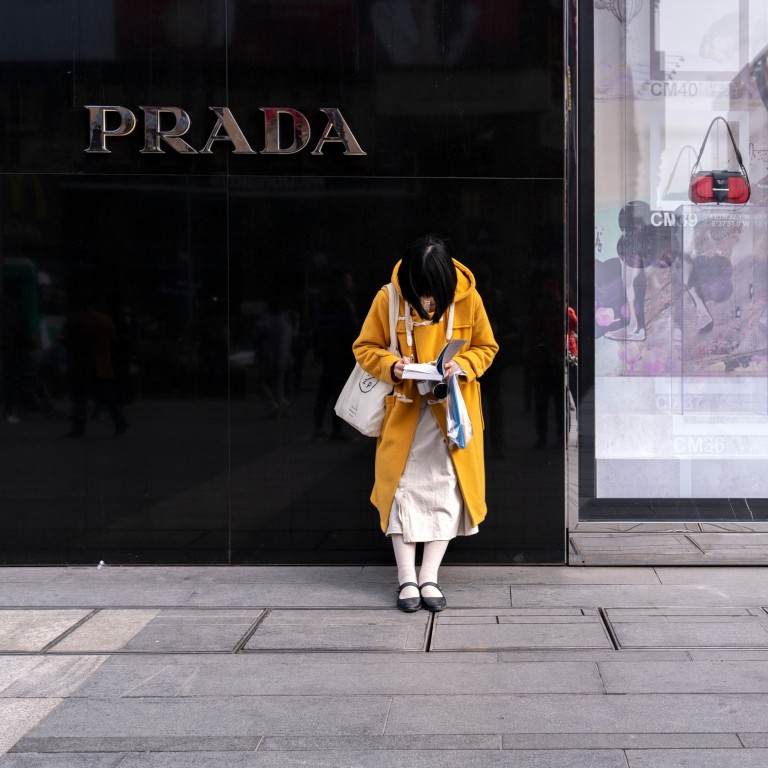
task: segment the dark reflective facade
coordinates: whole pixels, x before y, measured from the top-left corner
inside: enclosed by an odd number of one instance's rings
[[[275,0],[80,0],[42,5],[13,0],[0,6],[0,66],[6,86],[0,96],[0,260],[2,264],[3,418],[0,430],[0,562],[390,563],[392,554],[369,501],[375,443],[333,422],[332,405],[353,364],[350,345],[377,289],[387,282],[405,244],[424,232],[438,232],[475,274],[502,349],[483,386],[489,515],[478,536],[454,542],[448,562],[561,562],[565,559],[563,413],[555,371],[562,370],[562,317],[547,310],[563,276],[563,3],[309,0],[286,3]],[[85,351],[102,364],[97,391],[89,390],[84,428],[76,417],[85,399],[76,382]],[[88,107],[104,107],[104,143],[94,136]],[[343,319],[328,309],[340,295],[351,310]],[[118,106],[136,116],[134,130],[122,123]],[[544,447],[534,448],[544,422],[548,427]],[[337,110],[345,123],[332,122],[328,110]]]

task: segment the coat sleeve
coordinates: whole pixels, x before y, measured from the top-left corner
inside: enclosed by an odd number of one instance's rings
[[[400,358],[389,350],[389,299],[388,290],[385,286],[376,295],[357,339],[353,342],[352,351],[357,361],[366,372],[389,384],[395,384],[391,374],[391,368]]]
[[[498,350],[498,345],[496,341],[485,309],[480,295],[474,290],[471,299],[474,303],[473,310],[473,319],[470,345],[468,349],[463,349],[456,355],[454,359],[466,373],[467,381],[472,381],[481,376],[491,364]]]

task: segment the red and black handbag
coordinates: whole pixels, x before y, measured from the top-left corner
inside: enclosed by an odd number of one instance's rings
[[[750,198],[751,190],[748,175],[739,150],[728,122],[723,117],[717,116],[710,124],[705,136],[695,164],[692,171],[689,189],[689,199],[696,204],[705,204],[709,203],[742,205],[747,203]],[[711,130],[717,121],[722,121],[725,125],[735,152],[735,156],[739,167],[739,171],[719,170],[704,171],[699,168],[700,161]]]

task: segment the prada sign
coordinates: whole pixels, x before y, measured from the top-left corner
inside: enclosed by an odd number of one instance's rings
[[[308,147],[311,137],[309,120],[297,109],[278,107],[260,107],[264,117],[264,148],[257,151],[252,147],[228,107],[208,107],[217,118],[203,147],[197,150],[183,138],[190,128],[191,121],[187,111],[175,106],[143,106],[144,144],[141,154],[164,154],[167,147],[181,154],[212,154],[214,143],[230,142],[233,154],[289,155],[298,153]],[[89,121],[89,145],[85,153],[106,154],[112,152],[107,146],[108,141],[130,135],[137,126],[137,118],[134,112],[122,106],[104,105],[88,105]],[[329,143],[342,144],[344,155],[366,156],[339,109],[333,108],[321,108],[327,122],[311,154],[322,155],[324,146]]]

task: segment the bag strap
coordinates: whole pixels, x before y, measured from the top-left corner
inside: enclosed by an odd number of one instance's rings
[[[740,169],[748,184],[749,180],[747,172],[743,162],[741,153],[736,143],[730,126],[727,120],[723,116],[718,116],[713,119],[708,128],[697,157],[696,162],[690,175],[694,175],[698,170],[701,158],[703,153],[710,133],[716,122],[721,121],[725,124],[733,147],[735,152],[736,159]]]
[[[446,340],[449,341],[451,340],[453,332],[454,319],[455,305],[455,301],[451,303],[449,310],[447,326],[446,331]]]
[[[406,329],[406,336],[407,344],[409,348],[409,352],[412,351],[413,343],[413,320],[412,320],[409,302],[406,300],[404,303],[404,321]]]
[[[387,286],[389,298],[389,324],[390,340],[389,347],[390,351],[399,356],[398,342],[396,329],[399,312],[399,295],[393,283],[390,282]]]

